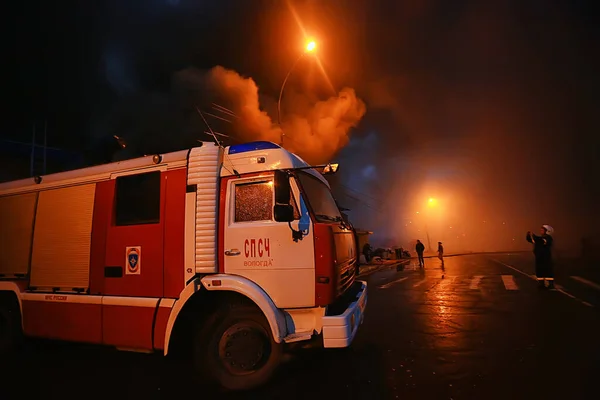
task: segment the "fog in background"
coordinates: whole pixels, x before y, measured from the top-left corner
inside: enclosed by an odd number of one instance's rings
[[[12,136],[28,139],[31,115],[48,117],[51,146],[93,149],[116,133],[130,144],[120,158],[189,147],[199,140],[212,140],[195,108],[215,114],[213,103],[229,108],[237,116],[226,122],[210,116],[208,120],[226,144],[254,140],[279,141],[281,131],[277,124],[276,101],[283,78],[302,50],[305,32],[318,41],[318,61],[309,56],[301,60],[289,78],[282,102],[282,126],[286,134],[285,147],[313,163],[339,161],[339,174],[330,179],[337,199],[357,227],[374,231],[371,241],[378,246],[411,246],[415,239],[444,242],[447,252],[490,250],[528,250],[524,235],[542,224],[553,225],[558,251],[578,251],[583,236],[595,237],[599,219],[596,207],[599,201],[598,135],[598,63],[594,57],[598,37],[586,2],[458,1],[277,1],[273,0],[204,2],[155,0],[148,2],[108,2],[62,6],[47,3],[21,10],[33,23],[17,27],[16,35],[34,32],[27,52],[17,49],[16,56],[25,63],[15,67],[11,101],[21,109],[3,123]],[[60,32],[43,28],[53,20],[48,15],[64,18]]]

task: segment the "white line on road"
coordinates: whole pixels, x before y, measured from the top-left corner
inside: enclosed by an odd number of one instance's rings
[[[565,291],[562,287],[563,286],[557,285],[555,284],[556,291],[557,291],[582,303],[583,304],[593,307],[594,306],[580,299]],[[516,268],[495,259],[492,259],[493,261],[503,265],[513,270],[522,274],[527,277],[528,277],[533,280],[537,280],[536,279],[535,275],[530,275]]]
[[[470,284],[469,288],[472,289],[478,289],[479,284],[483,276],[474,276]]]
[[[391,285],[402,282],[403,281],[408,279],[408,277],[404,277],[390,282],[386,284],[379,287],[381,289],[385,289],[390,287]]]
[[[555,290],[560,292],[569,297],[576,300],[580,300],[577,298],[573,295],[563,290],[565,289],[561,286],[561,285],[555,284]]]
[[[596,283],[581,277],[577,276],[571,276],[571,278],[575,280],[585,284],[597,290],[600,290],[600,285],[596,284]]]
[[[424,279],[420,281],[413,285],[413,287],[417,287],[426,282],[428,280]]]
[[[502,262],[498,260],[492,259],[492,260],[509,268],[517,272],[522,274],[527,277],[531,279],[536,280],[536,276],[534,275],[530,275],[516,268]]]
[[[501,277],[503,282],[506,289],[507,290],[518,290],[518,287],[512,275],[502,275]]]

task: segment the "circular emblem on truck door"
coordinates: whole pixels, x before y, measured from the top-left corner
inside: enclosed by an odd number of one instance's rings
[[[126,247],[126,274],[140,274],[141,254],[141,249],[140,245],[135,247]]]

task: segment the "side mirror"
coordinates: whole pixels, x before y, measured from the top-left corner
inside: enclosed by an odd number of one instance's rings
[[[287,172],[280,170],[276,170],[274,175],[275,197],[275,204],[280,205],[289,205],[291,200],[291,186],[289,180],[289,175]]]
[[[323,175],[330,174],[334,174],[337,172],[339,165],[338,163],[332,164],[330,163],[325,166],[323,170]]]
[[[276,204],[274,207],[274,217],[275,221],[280,222],[294,222],[294,210],[292,206],[288,204]]]
[[[291,201],[291,186],[289,180],[289,175],[287,172],[280,170],[276,170],[274,176],[275,195],[274,218],[276,222],[290,222],[294,221],[294,208],[290,205]]]

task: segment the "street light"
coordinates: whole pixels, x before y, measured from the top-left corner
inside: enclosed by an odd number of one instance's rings
[[[316,47],[316,41],[311,40],[306,43],[305,49],[295,61],[292,65],[287,74],[282,84],[277,104],[277,111],[278,123],[281,130],[281,141],[280,145],[283,146],[284,133],[281,127],[281,101],[284,89],[287,81],[291,73],[300,60],[307,54],[315,51]]]
[[[432,250],[431,243],[428,226],[427,222],[427,218],[425,218],[424,221],[424,225],[426,233],[428,246],[428,250],[431,252]],[[431,207],[435,207],[437,203],[436,199],[432,197],[429,197],[427,201],[427,206],[431,208]]]

